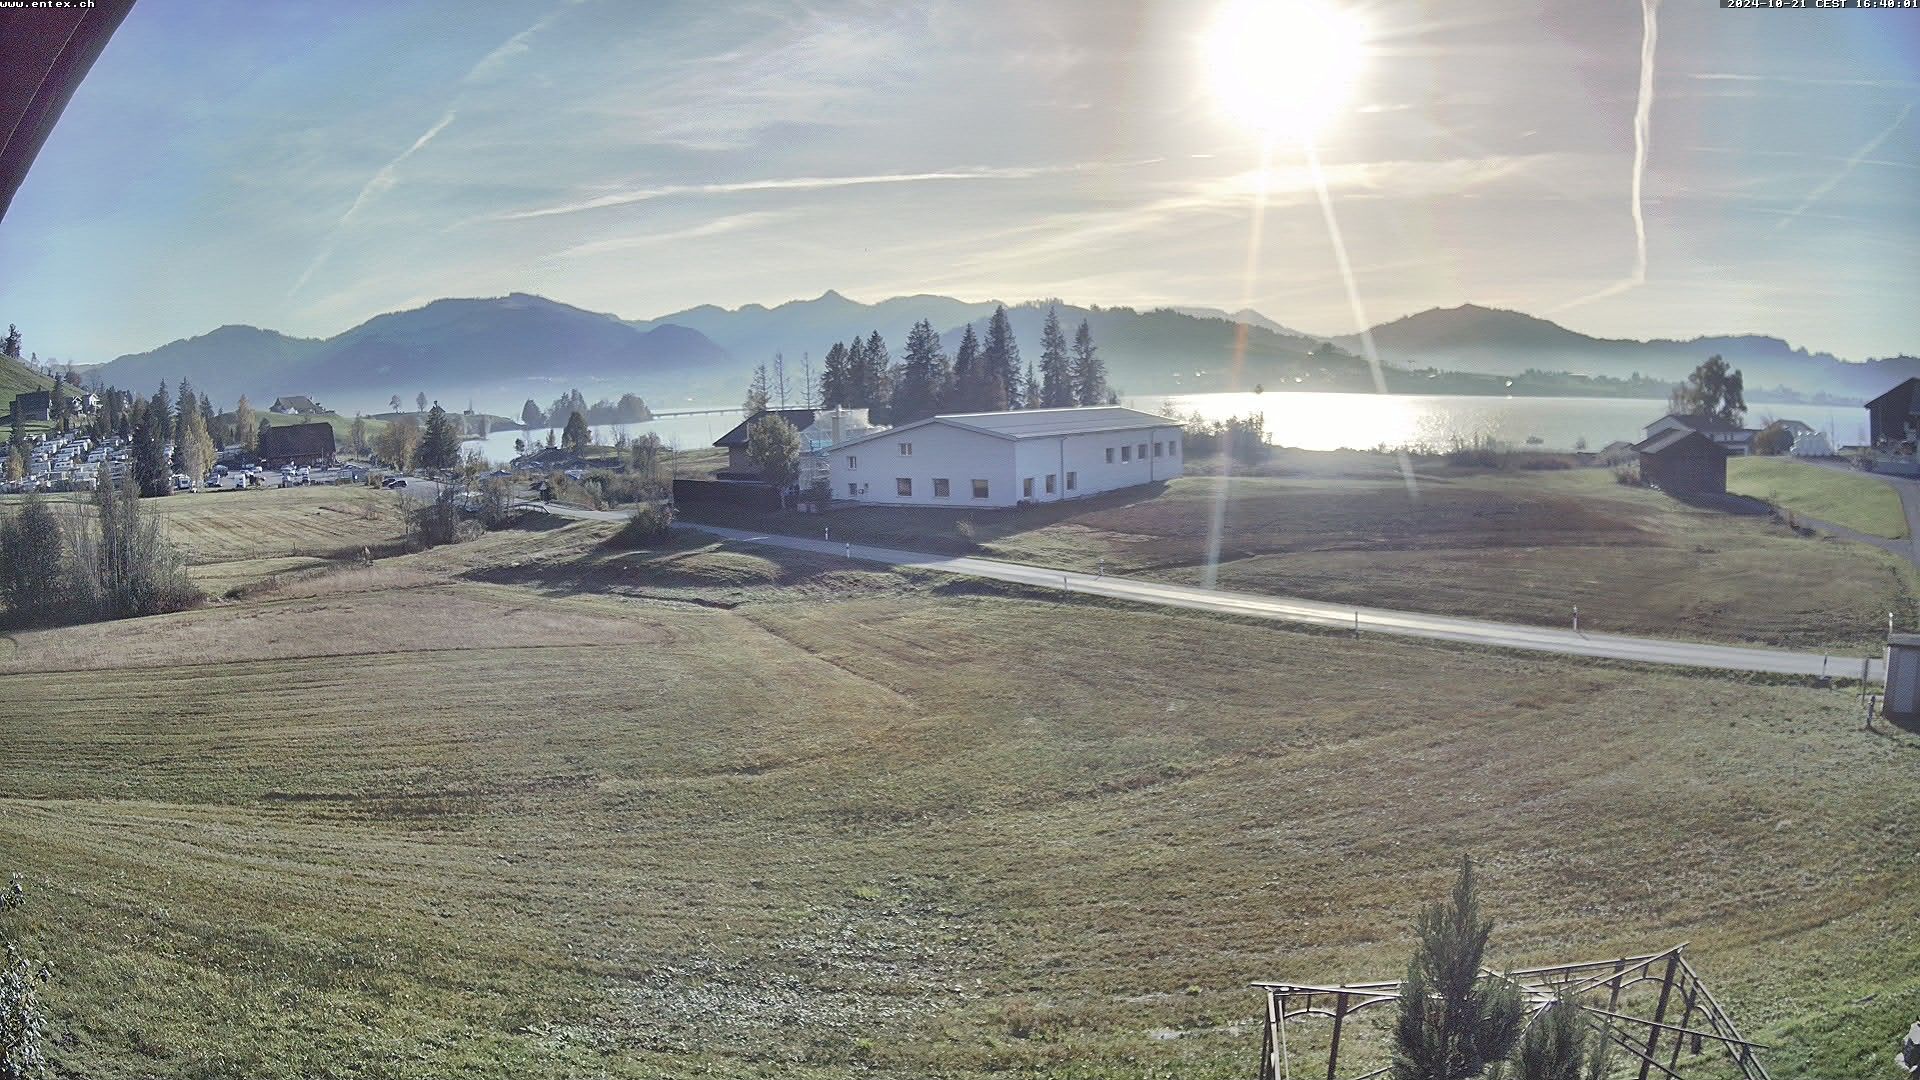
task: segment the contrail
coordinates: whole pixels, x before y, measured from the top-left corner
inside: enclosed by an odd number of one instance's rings
[[[1775,232],[1783,229],[1820,199],[1841,183],[1852,171],[1883,144],[1907,118],[1914,107],[1909,103],[1884,130],[1847,160],[1836,173],[1809,193],[1802,202],[1775,224]]]
[[[407,148],[376,172],[363,187],[347,210],[331,229],[322,247],[288,292],[289,297],[300,291],[331,255],[341,232],[355,220],[361,210],[373,196],[392,187],[396,180],[398,167],[443,131],[455,119],[455,112],[449,109],[438,121]]]
[[[1650,119],[1654,96],[1654,66],[1657,37],[1657,9],[1659,0],[1641,0],[1643,22],[1638,93],[1633,126],[1635,143],[1631,181],[1630,212],[1634,228],[1636,247],[1634,269],[1628,276],[1602,289],[1549,309],[1549,313],[1562,311],[1626,291],[1645,283],[1648,263],[1646,229],[1642,205],[1644,177],[1650,133]]]

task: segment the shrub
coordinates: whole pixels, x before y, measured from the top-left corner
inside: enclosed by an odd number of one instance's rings
[[[0,599],[16,621],[29,624],[48,622],[64,614],[67,576],[64,544],[58,522],[44,500],[37,493],[24,497],[17,511],[0,520]]]
[[[71,519],[70,542],[72,554],[69,601],[77,614],[89,611],[110,618],[152,615],[187,609],[205,598],[187,576],[183,556],[164,539],[159,521],[145,509],[133,485],[106,483],[95,491],[92,515],[76,515]]]
[[[665,495],[669,489],[661,472],[618,472],[598,468],[577,481],[558,472],[549,479],[554,500],[600,509],[655,500]]]
[[[1616,483],[1631,486],[1637,486],[1641,483],[1641,479],[1637,462],[1623,462],[1614,466],[1612,471]]]
[[[442,485],[432,500],[408,500],[405,509],[408,545],[418,550],[459,542],[463,537],[462,524],[454,490],[448,485]]]
[[[611,546],[627,548],[642,547],[662,539],[669,534],[674,516],[671,504],[660,502],[648,502],[636,506],[626,523],[608,542]]]
[[[47,1016],[38,996],[39,987],[51,977],[51,969],[46,963],[34,964],[24,956],[4,920],[0,918],[0,1080],[20,1080],[36,1073],[44,1063],[43,1045],[46,1037]],[[13,874],[8,889],[0,893],[0,917],[23,906],[24,895],[20,875]]]
[[[1183,435],[1187,457],[1221,453],[1244,463],[1264,461],[1272,451],[1266,439],[1263,413],[1252,413],[1245,417],[1230,417],[1221,421],[1205,421],[1197,413],[1188,418]]]

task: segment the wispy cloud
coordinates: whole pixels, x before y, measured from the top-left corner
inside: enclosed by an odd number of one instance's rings
[[[1920,89],[1920,83],[1898,80],[1831,78],[1752,74],[1723,72],[1700,72],[1687,75],[1692,80],[1746,83],[1775,83],[1788,85],[1867,88],[1905,90]]]
[[[1083,164],[1051,166],[981,167],[935,171],[888,173],[847,176],[774,178],[720,183],[662,185],[629,189],[568,203],[527,210],[503,212],[487,219],[509,221],[550,217],[635,204],[673,196],[730,194],[766,191],[813,191],[876,185],[991,180],[1015,180],[1082,170],[1091,167]]]
[[[795,216],[792,212],[770,211],[752,211],[714,219],[681,229],[658,232],[645,232],[584,242],[541,257],[535,262],[545,264],[615,252],[633,250],[727,234],[765,225]]]
[[[1913,106],[1909,104],[1882,130],[1870,141],[1845,161],[1842,167],[1808,194],[1803,200],[1775,224],[1775,232],[1784,229],[1822,198],[1835,188],[1865,160],[1890,138],[1911,113]]]

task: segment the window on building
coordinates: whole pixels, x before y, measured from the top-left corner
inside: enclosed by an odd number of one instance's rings
[[[902,442],[898,444],[899,446],[899,451],[902,456],[911,456],[913,452],[913,444],[910,442]]]
[[[848,483],[848,498],[856,498],[858,494],[857,483]]]
[[[1073,471],[1066,472],[1065,486],[1066,490],[1071,491],[1075,490],[1077,486],[1077,472]]]
[[[1120,449],[1120,458],[1122,462],[1128,462],[1132,460],[1132,446],[1122,446]]]
[[[1152,453],[1155,458],[1163,456],[1163,443],[1159,441],[1155,441],[1152,445]]]
[[[898,496],[905,497],[910,497],[913,493],[912,480],[909,478],[896,478],[896,492]]]
[[[1169,440],[1167,444],[1169,456],[1178,456],[1179,444],[1177,439],[1173,440]]]
[[[1049,494],[1056,494],[1057,474],[1047,474],[1045,478],[1044,485],[1045,492]]]
[[[1022,498],[1032,499],[1034,493],[1034,479],[1030,477],[1023,479],[1022,485]]]
[[[1137,451],[1139,457],[1144,460],[1147,456],[1148,448],[1145,442],[1138,444]]]
[[[950,484],[948,478],[936,478],[932,480],[933,488],[933,495],[937,498],[945,498],[950,496]]]
[[[1110,464],[1114,462],[1115,458],[1115,448],[1109,446],[1105,451],[1105,461]]]
[[[847,466],[849,470],[857,470],[857,456],[853,455],[847,455]]]
[[[972,484],[973,499],[985,499],[989,497],[989,481],[982,479],[973,479]]]

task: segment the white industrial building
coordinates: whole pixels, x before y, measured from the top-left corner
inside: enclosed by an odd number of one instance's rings
[[[948,415],[938,416],[848,439],[826,449],[834,499],[879,505],[1009,507],[1024,503],[1060,501],[1180,477],[1184,466],[1181,421],[1114,405]]]

